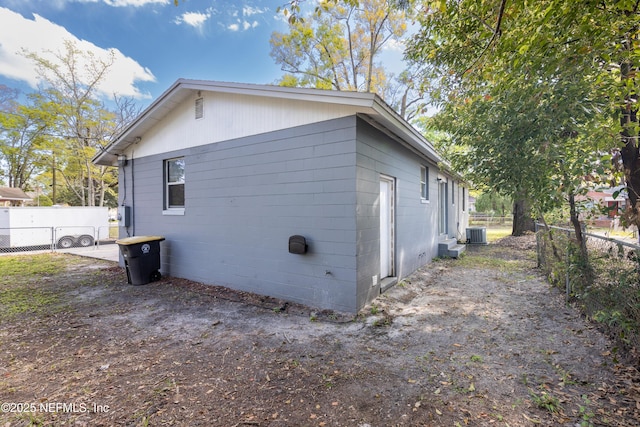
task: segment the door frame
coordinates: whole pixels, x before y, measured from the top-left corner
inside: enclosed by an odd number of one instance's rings
[[[396,245],[395,241],[396,231],[395,229],[396,225],[395,215],[396,207],[396,178],[386,175],[380,174],[379,183],[380,181],[380,221],[379,225],[380,231],[380,278],[381,280],[387,277],[395,277],[396,272],[395,263],[395,253]],[[389,192],[385,200],[383,200],[383,184]],[[384,228],[382,222],[385,221]],[[387,261],[383,265],[383,260]],[[382,267],[386,264],[386,268]]]
[[[449,229],[449,204],[448,183],[448,179],[442,175],[438,175],[437,182],[438,180],[438,235],[443,236],[448,235]]]

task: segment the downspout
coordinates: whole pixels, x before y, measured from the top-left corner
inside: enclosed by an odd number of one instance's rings
[[[130,163],[131,165],[131,195],[130,218],[130,226],[124,226],[127,237],[135,236],[135,224],[133,212],[133,207],[135,204],[134,179],[134,166],[133,151],[132,151],[130,160],[124,160],[121,164],[119,160],[119,163],[122,168],[122,180],[123,196],[119,206],[123,207],[123,208],[127,206],[127,190],[126,169],[126,165]]]
[[[135,164],[134,153],[132,149],[131,156],[131,201],[132,199],[131,206],[131,223],[132,235],[135,236],[135,200],[134,181],[135,183],[134,174],[134,166]]]

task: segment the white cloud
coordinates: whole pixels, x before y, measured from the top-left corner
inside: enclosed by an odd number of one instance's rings
[[[127,7],[129,6],[140,7],[144,6],[148,4],[166,4],[173,3],[173,0],[102,0],[106,4],[115,7]],[[87,0],[90,1],[96,1],[94,0]],[[88,1],[86,0],[80,0],[83,1]]]
[[[46,5],[52,8],[60,10],[64,9],[68,4],[75,3],[103,3],[109,6],[116,7],[141,7],[152,4],[166,5],[173,4],[173,0],[47,0]],[[33,0],[4,0],[4,3],[8,6],[14,8],[18,8],[27,4],[31,4],[35,8],[38,2]]]
[[[404,40],[390,39],[388,40],[387,40],[383,47],[383,50],[399,52],[404,52],[404,51],[406,47]]]
[[[110,6],[115,7],[127,7],[131,6],[136,7],[140,7],[145,6],[149,4],[173,4],[173,0],[52,0],[60,6],[69,3],[103,3]]]
[[[196,28],[201,29],[205,23],[211,16],[211,12],[185,12],[180,17],[176,18],[174,22],[177,24],[185,24]]]
[[[248,21],[243,21],[242,24],[244,30],[249,30],[247,29],[255,28],[259,25],[257,21],[253,21],[252,23],[246,22]]]
[[[234,32],[240,31],[241,29],[244,31],[254,28],[255,28],[260,24],[256,21],[251,22],[245,21],[237,20],[237,23],[229,24],[226,28],[231,31]]]
[[[263,8],[263,9],[256,7],[249,6],[245,6],[242,8],[242,12],[243,16],[251,16],[253,15],[265,13],[268,9],[269,8]]]
[[[64,28],[36,14],[33,15],[33,19],[27,19],[8,9],[0,7],[0,75],[24,82],[35,88],[38,84],[38,77],[33,62],[20,54],[24,50],[33,52],[42,57],[55,61],[55,53],[64,53],[64,41],[72,41],[78,50],[91,52],[98,58],[107,58],[113,53],[114,62],[109,69],[108,73],[97,89],[106,96],[111,96],[115,93],[121,96],[128,96],[138,98],[149,98],[148,94],[142,93],[136,86],[136,82],[152,82],[156,80],[152,72],[118,50],[101,48],[88,41],[79,39]]]

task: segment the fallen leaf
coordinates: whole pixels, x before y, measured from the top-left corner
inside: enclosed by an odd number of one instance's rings
[[[437,415],[442,415],[442,412],[437,409],[435,410]]]

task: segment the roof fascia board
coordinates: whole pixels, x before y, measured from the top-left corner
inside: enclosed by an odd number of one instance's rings
[[[117,155],[110,151],[124,143],[126,146],[118,151],[124,151],[135,139],[136,134],[132,136],[132,133],[145,118],[161,107],[181,83],[183,79],[179,79],[171,86],[166,90],[144,110],[117,136],[115,140],[111,142],[98,153],[94,157],[92,160],[93,163],[103,165],[114,165],[117,159]]]
[[[407,142],[412,145],[422,153],[427,155],[432,160],[438,162],[442,162],[442,158],[436,151],[432,144],[420,133],[389,106],[383,101],[380,97],[376,96],[376,102],[374,108],[375,111],[386,119],[393,127],[406,136],[408,140]]]
[[[376,97],[373,93],[369,93],[346,91],[334,91],[317,89],[289,87],[270,85],[244,84],[240,83],[231,83],[212,81],[182,80],[181,86],[186,89],[195,90],[246,95],[261,96],[276,98],[283,98],[295,100],[305,100],[318,102],[349,105],[372,108],[375,102]]]
[[[433,144],[429,141],[418,131],[405,120],[394,110],[380,97],[376,97],[376,106],[373,108],[388,119],[393,125],[398,127],[406,134],[412,138],[413,142],[405,142],[405,144],[412,145],[414,149],[421,153],[437,163],[439,167],[458,180],[466,182],[462,175],[453,170],[450,164],[437,153]]]
[[[127,149],[135,140],[137,136],[135,131],[143,121],[148,120],[153,113],[166,106],[172,99],[177,98],[180,102],[183,98],[178,95],[184,92],[201,91],[259,96],[297,100],[349,105],[364,108],[374,108],[377,96],[371,93],[349,92],[302,88],[260,85],[184,79],[179,79],[144,110],[119,136],[92,159],[93,163],[107,165],[115,165],[118,153]]]

